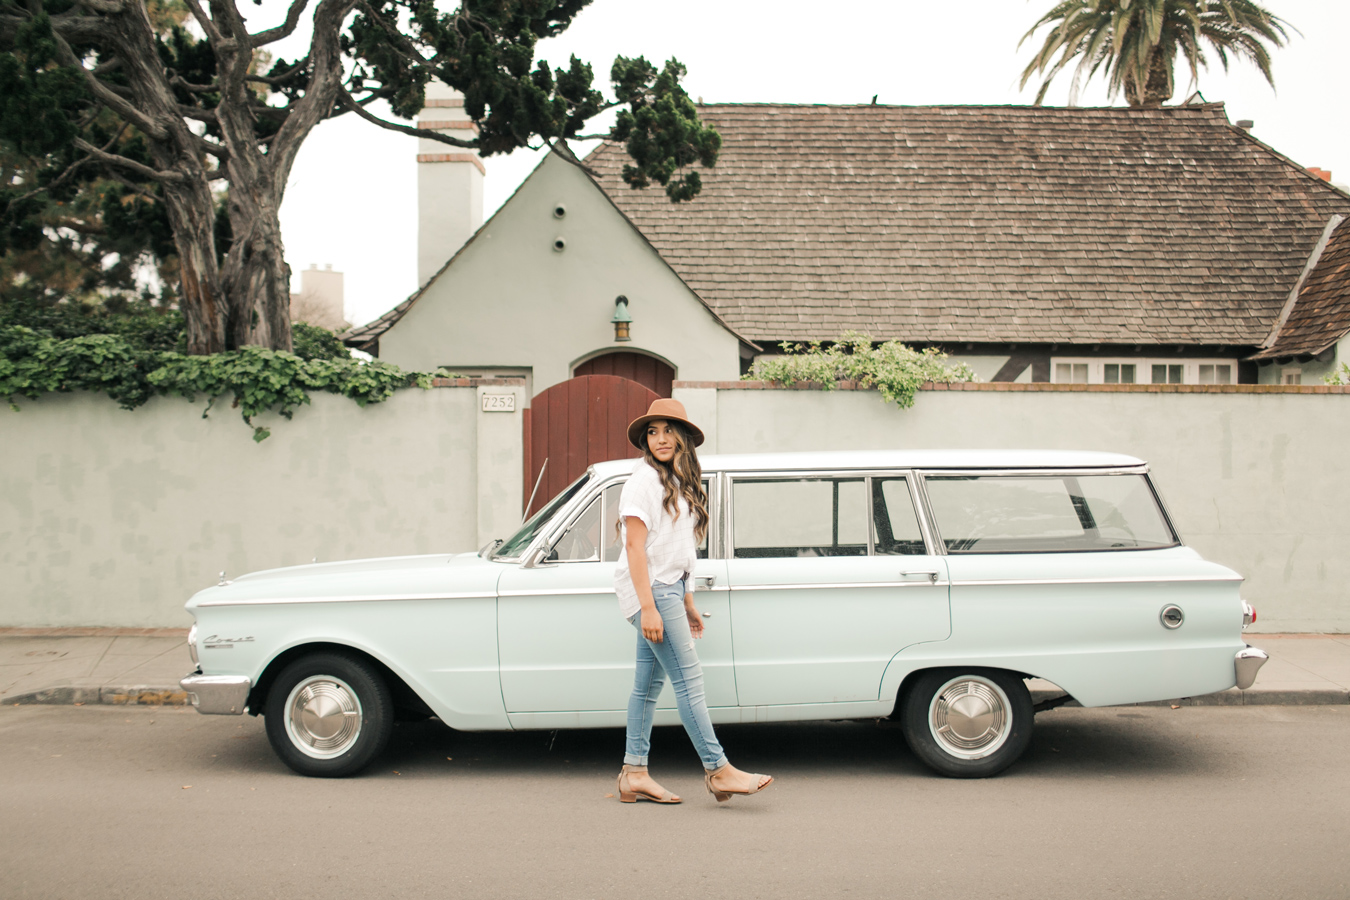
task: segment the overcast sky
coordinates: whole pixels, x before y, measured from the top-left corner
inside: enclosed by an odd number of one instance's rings
[[[1017,48],[1018,39],[1054,0],[836,0],[828,4],[759,0],[687,0],[662,4],[632,0],[595,0],[562,37],[541,43],[539,55],[556,65],[574,53],[605,77],[615,54],[643,55],[658,66],[672,55],[687,65],[686,91],[709,102],[869,103],[874,93],[883,104],[1030,104],[1038,84],[1018,90],[1019,76],[1039,39]],[[416,140],[346,116],[320,124],[300,151],[282,210],[283,234],[297,289],[302,268],[329,263],[345,274],[347,317],[359,325],[385,312],[416,290]],[[1336,183],[1350,183],[1350,115],[1345,62],[1350,31],[1350,4],[1343,0],[1268,0],[1265,5],[1301,30],[1288,47],[1274,52],[1275,92],[1252,66],[1235,62],[1227,75],[1216,62],[1197,83],[1206,100],[1225,102],[1230,121],[1254,119],[1253,135],[1303,165],[1330,169]],[[539,155],[521,151],[487,160],[485,217],[501,205],[539,161]],[[1080,106],[1112,105],[1100,77],[1081,92]],[[1052,86],[1046,102],[1054,106],[1066,103],[1070,78],[1066,74]],[[1177,103],[1186,97],[1186,75],[1179,70]],[[266,14],[249,23],[258,28]]]

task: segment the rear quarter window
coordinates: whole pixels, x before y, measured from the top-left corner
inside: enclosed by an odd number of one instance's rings
[[[1138,474],[1106,475],[928,475],[924,481],[934,520],[948,553],[1064,552],[1161,548],[1178,543],[1165,518],[1146,477]]]

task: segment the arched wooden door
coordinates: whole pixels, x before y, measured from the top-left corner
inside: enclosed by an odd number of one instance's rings
[[[527,504],[542,469],[545,473],[526,515],[531,515],[580,475],[593,463],[611,459],[637,457],[640,452],[627,441],[626,432],[628,423],[645,413],[658,394],[636,381],[612,375],[583,375],[555,385],[536,395],[524,416],[525,480],[524,496]]]
[[[662,398],[671,398],[675,370],[664,362],[653,357],[629,351],[612,351],[592,358],[576,366],[573,372],[574,376],[597,375],[614,375],[637,382],[656,392]]]

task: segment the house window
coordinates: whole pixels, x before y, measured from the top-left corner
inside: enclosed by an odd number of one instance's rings
[[[1198,368],[1198,383],[1203,384],[1232,384],[1232,365],[1216,364],[1200,364]]]
[[[1136,384],[1136,364],[1106,363],[1103,368],[1103,382],[1107,384]]]
[[[1281,383],[1287,385],[1301,385],[1301,368],[1285,368],[1281,370]]]
[[[1056,375],[1055,379],[1056,383],[1089,383],[1088,363],[1057,363],[1055,367]]]
[[[1151,384],[1179,384],[1183,383],[1184,366],[1180,364],[1152,364],[1151,369]]]
[[[1060,358],[1051,358],[1051,381],[1055,383],[1102,384],[1121,385],[1147,383],[1153,384],[1236,384],[1237,364],[1233,359],[1202,359],[1098,358]]]

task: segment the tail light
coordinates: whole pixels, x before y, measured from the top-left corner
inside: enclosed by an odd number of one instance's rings
[[[1243,631],[1249,626],[1257,621],[1257,613],[1252,605],[1244,601],[1243,604]]]

